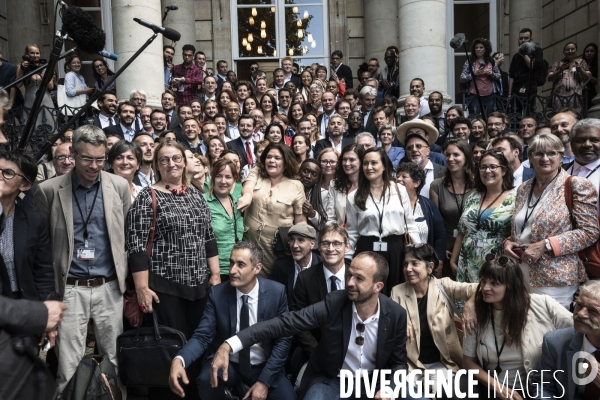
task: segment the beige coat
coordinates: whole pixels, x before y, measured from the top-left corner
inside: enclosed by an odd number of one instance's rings
[[[53,263],[55,274],[56,291],[62,297],[73,255],[74,239],[72,191],[71,173],[50,179],[39,185],[34,197],[34,208],[44,216],[48,224],[52,248]],[[112,255],[119,282],[121,292],[125,292],[125,279],[127,275],[127,254],[125,248],[125,219],[131,203],[131,197],[128,183],[124,178],[102,171],[101,174],[102,194],[105,212],[105,219],[111,246]]]
[[[428,324],[435,343],[440,353],[440,360],[445,367],[455,372],[462,366],[463,353],[456,327],[445,302],[444,297],[439,291],[436,282],[437,278],[432,278],[429,282],[427,301],[427,312]],[[424,365],[419,361],[420,347],[420,322],[416,295],[412,286],[406,282],[392,288],[390,297],[404,308],[407,313],[407,325],[412,328],[414,339],[411,344],[408,340],[406,345],[409,371],[416,369],[425,369]],[[467,300],[476,292],[477,284],[459,283],[447,278],[442,278],[440,281],[449,298],[453,300]]]

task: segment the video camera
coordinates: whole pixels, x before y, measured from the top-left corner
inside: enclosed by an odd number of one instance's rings
[[[26,54],[22,56],[23,61],[27,61],[29,63],[26,69],[26,70],[30,70],[35,69],[41,66],[42,65],[47,63],[47,60],[41,58],[34,62],[31,57],[27,54]]]

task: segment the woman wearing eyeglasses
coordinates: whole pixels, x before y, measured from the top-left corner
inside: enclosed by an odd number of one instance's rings
[[[129,252],[129,266],[133,275],[139,304],[144,313],[156,312],[161,324],[182,331],[189,340],[199,323],[205,307],[209,286],[221,283],[217,243],[212,226],[211,215],[207,204],[199,190],[188,185],[184,149],[174,141],[168,140],[160,143],[155,149],[153,165],[157,181],[153,186],[156,203],[156,226],[150,258],[147,252],[153,218],[153,197],[150,187],[141,190],[129,211],[126,224],[126,246]],[[152,388],[157,393],[161,390]]]
[[[456,372],[462,367],[463,355],[459,333],[454,322],[454,301],[459,300],[467,301],[474,295],[478,284],[457,283],[449,278],[436,279],[432,272],[437,268],[439,261],[436,250],[427,244],[413,246],[406,246],[404,250],[403,271],[406,282],[396,286],[392,289],[390,298],[402,306],[407,311],[407,322],[408,332],[406,347],[409,372],[415,369],[439,370]],[[475,311],[470,308],[467,318]],[[473,326],[471,321],[465,321],[465,325],[469,324]],[[446,398],[441,395],[436,398]]]
[[[97,58],[92,61],[92,74],[95,80],[94,89],[98,91],[107,83],[114,73],[108,66],[107,62],[102,58]],[[107,91],[116,91],[116,80],[105,90]]]
[[[463,368],[467,370],[477,370],[476,377],[479,384],[475,388],[479,395],[494,398],[508,399],[511,393],[516,400],[528,397],[527,393],[538,393],[531,379],[527,379],[529,372],[538,368],[542,352],[543,335],[554,330],[573,326],[573,315],[549,296],[530,294],[522,272],[517,263],[505,256],[498,257],[489,253],[479,272],[479,284],[476,291],[475,300],[476,323],[475,330],[465,335],[463,343]],[[526,394],[523,398],[523,389]]]
[[[450,264],[458,282],[465,282],[474,283],[478,281],[479,270],[484,262],[486,254],[502,254],[502,241],[510,235],[511,220],[514,209],[516,190],[513,190],[513,171],[503,153],[491,151],[485,152],[480,161],[475,179],[475,191],[467,197],[462,215],[457,228],[458,232],[452,253]]]
[[[585,269],[578,255],[578,251],[590,246],[598,240],[599,232],[597,217],[597,206],[598,196],[594,186],[588,179],[573,176],[571,182],[573,210],[571,215],[565,201],[565,183],[569,175],[561,167],[564,146],[558,138],[551,134],[540,134],[531,139],[528,148],[528,156],[536,176],[520,185],[517,192],[514,214],[512,218],[512,233],[504,243],[505,253],[520,262],[531,293],[548,294],[568,308],[580,284],[588,279]]]
[[[380,148],[370,148],[364,152],[362,167],[359,171],[359,181],[357,190],[349,194],[347,201],[347,222],[346,227],[350,240],[350,250],[347,254],[355,256],[366,251],[374,251],[386,258],[389,266],[389,275],[384,289],[387,296],[395,285],[405,281],[402,273],[401,258],[404,247],[404,235],[408,234],[413,243],[422,243],[419,234],[410,206],[410,201],[404,186],[398,184],[392,179],[393,167],[384,150]]]

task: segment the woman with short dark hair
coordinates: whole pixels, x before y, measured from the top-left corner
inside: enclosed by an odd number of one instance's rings
[[[109,68],[107,63],[104,59],[99,57],[92,61],[92,74],[95,80],[94,89],[99,92],[102,88],[115,73]],[[107,91],[116,91],[116,80],[105,90]]]
[[[143,161],[143,154],[142,150],[138,144],[134,142],[128,142],[124,140],[120,140],[112,146],[107,156],[107,163],[109,167],[109,172],[111,172],[126,179],[129,185],[131,197],[133,202],[143,187],[139,186],[132,182],[139,168]]]

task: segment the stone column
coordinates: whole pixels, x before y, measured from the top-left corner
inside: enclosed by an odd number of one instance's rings
[[[518,39],[520,30],[524,28],[530,28],[533,33],[533,41],[541,44],[542,38],[542,0],[510,0],[509,5],[509,47],[511,56],[517,53],[519,48]]]
[[[174,66],[183,63],[182,50],[183,45],[188,44],[196,45],[195,13],[194,4],[194,0],[161,0],[162,9],[161,12],[161,19],[167,6],[177,6],[178,10],[170,11],[162,26],[171,28],[181,33],[181,39],[177,42],[174,60]],[[163,38],[163,45],[171,44],[171,40]]]
[[[386,48],[397,43],[398,33],[398,22],[397,18],[398,10],[398,0],[378,0],[376,1],[365,1],[363,9],[364,17],[364,38],[365,62],[372,58],[378,58],[381,69],[385,66],[384,55]]]
[[[593,102],[593,107],[588,110],[587,117],[592,118],[600,118],[600,90],[599,92],[598,87],[597,85],[597,90],[598,94],[594,97]],[[598,2],[598,12],[600,12],[600,2]],[[600,38],[600,29],[599,31],[599,40]],[[597,57],[599,56],[597,53]]]
[[[40,23],[41,19],[39,2],[34,0],[6,0],[6,20],[8,36],[8,54],[4,54],[4,58],[9,58],[10,61],[16,64],[22,61],[22,55],[24,54],[25,46],[29,43],[36,43],[42,51],[43,47],[42,38],[42,27]],[[48,59],[49,55],[42,52],[41,58]]]
[[[153,35],[153,31],[132,21],[134,17],[143,19],[160,26],[161,22],[161,0],[112,0],[112,21],[114,36],[114,51],[119,57],[115,65],[116,71]],[[152,107],[161,107],[160,98],[164,88],[163,82],[164,77],[161,34],[152,43],[117,79],[118,101],[129,99],[129,93],[133,90],[144,90],[147,94],[147,104]]]
[[[448,94],[447,69],[447,48],[449,40],[446,36],[446,0],[398,0],[399,49],[399,69],[400,73],[399,82],[401,104],[410,93],[409,89],[410,81],[418,76],[425,81],[426,94],[432,91],[438,91],[442,93],[447,104],[451,100]]]

